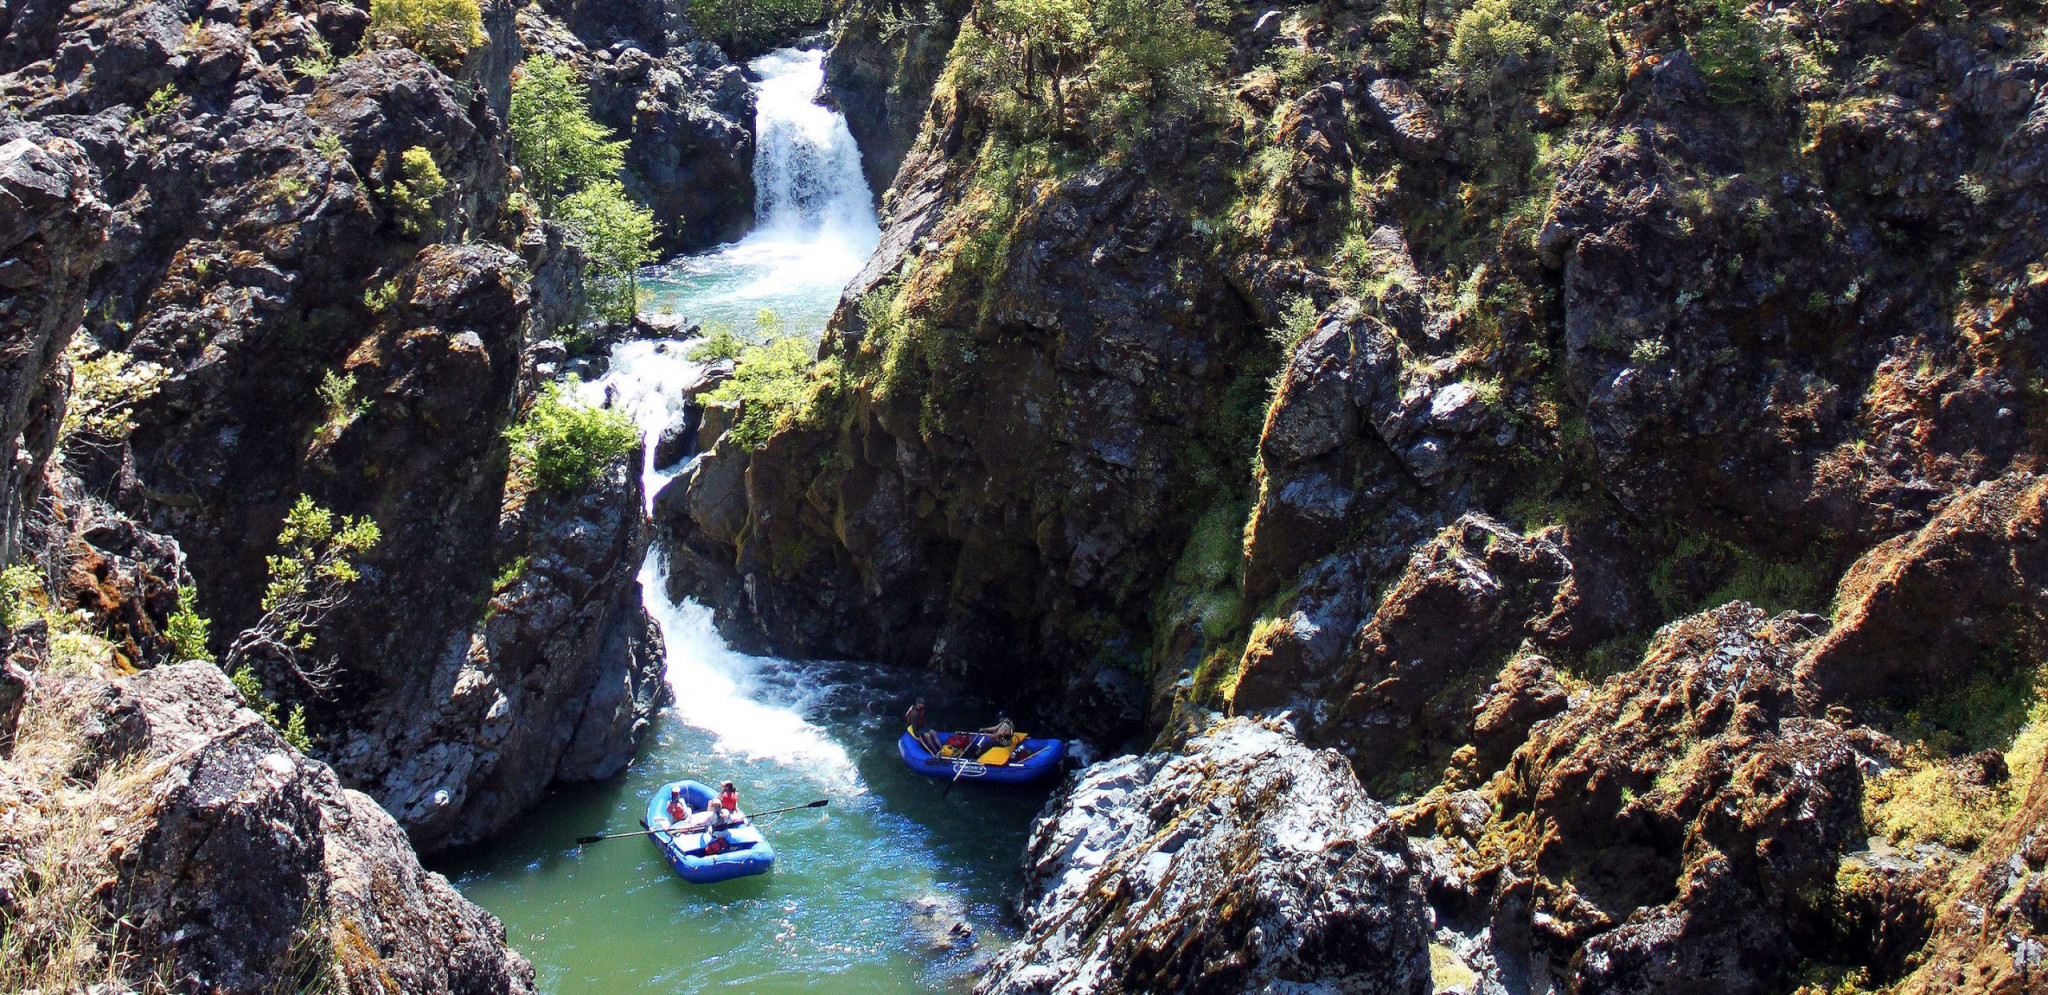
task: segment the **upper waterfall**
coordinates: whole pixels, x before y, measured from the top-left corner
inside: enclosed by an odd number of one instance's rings
[[[772,52],[748,63],[756,78],[755,230],[740,241],[651,270],[647,283],[654,307],[674,306],[710,327],[723,326],[745,335],[755,331],[760,311],[774,311],[784,332],[810,334],[822,330],[844,286],[859,270],[880,239],[873,195],[862,171],[859,148],[842,115],[815,101],[823,83],[823,51],[786,49]]]
[[[872,192],[862,171],[859,149],[842,114],[817,104],[816,98],[823,75],[821,50],[781,50],[755,59],[749,66],[761,79],[756,85],[756,222],[760,229],[781,237],[873,239],[877,230]]]

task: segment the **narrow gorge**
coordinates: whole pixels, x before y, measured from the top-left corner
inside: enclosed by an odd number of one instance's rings
[[[0,990],[50,993],[948,991],[979,995],[1288,992],[1514,995],[2026,993],[2048,989],[2048,465],[2048,12],[2037,3],[1900,0],[1339,0],[1299,5],[1166,0],[0,0]],[[715,886],[684,883],[645,840],[574,841],[634,829],[661,784],[734,779],[752,812],[823,802],[770,820],[775,872]],[[922,698],[950,729],[994,722],[1069,741],[1068,767],[1050,790],[924,780],[896,757],[906,706]]]

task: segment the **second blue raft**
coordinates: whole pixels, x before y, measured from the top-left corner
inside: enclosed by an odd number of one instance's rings
[[[967,756],[949,757],[933,755],[915,736],[906,731],[899,738],[899,755],[914,772],[942,780],[978,781],[984,783],[1022,784],[1039,781],[1059,771],[1065,752],[1064,741],[1055,739],[1026,739],[1016,747],[1009,762],[999,764],[985,763]],[[935,731],[934,735],[942,744],[955,735],[967,735],[973,741],[974,735]]]

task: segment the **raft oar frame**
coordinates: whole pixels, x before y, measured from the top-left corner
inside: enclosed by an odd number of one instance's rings
[[[579,837],[575,842],[578,847],[605,840],[621,838],[645,836],[661,832],[669,832],[676,827],[671,826],[660,829],[644,829],[640,831]],[[747,815],[747,820],[804,809],[826,807],[829,803],[829,799],[819,799],[811,802]]]

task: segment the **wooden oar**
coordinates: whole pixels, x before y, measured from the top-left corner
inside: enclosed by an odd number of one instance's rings
[[[660,832],[678,831],[681,827],[671,826],[660,829],[647,829],[639,831],[613,834],[605,834],[580,837],[575,842],[579,846],[611,839],[645,836]],[[829,804],[829,799],[819,799],[808,803],[757,813],[752,813],[747,816],[749,820],[796,810],[823,807]]]

